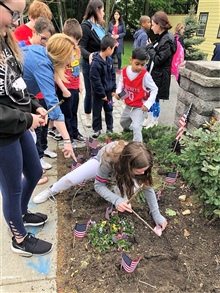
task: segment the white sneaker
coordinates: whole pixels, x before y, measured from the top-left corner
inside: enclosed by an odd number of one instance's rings
[[[50,187],[46,189],[34,197],[33,200],[34,203],[39,204],[44,202],[50,198],[51,198],[55,201],[54,195],[58,194],[56,193],[51,191]]]
[[[44,152],[44,155],[49,157],[52,158],[56,158],[57,156],[57,154],[55,152],[51,151],[47,148]]]
[[[151,127],[159,125],[158,124],[158,118],[152,118],[152,119],[149,124],[144,128],[146,129],[151,128]]]
[[[91,128],[92,126],[92,121],[91,117],[87,117],[86,116],[85,125],[87,128]]]
[[[43,169],[48,170],[52,168],[52,165],[45,161],[44,158],[41,158],[40,161],[42,168]]]

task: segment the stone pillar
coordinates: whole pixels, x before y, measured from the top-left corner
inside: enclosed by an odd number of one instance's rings
[[[180,118],[187,110],[190,104],[193,104],[188,120],[187,128],[190,129],[194,128],[198,128],[207,121],[208,122],[213,115],[216,108],[220,108],[220,62],[216,61],[187,61],[185,67],[180,69],[179,71],[181,75],[181,81],[177,96],[177,101],[175,117],[174,121],[177,126]]]

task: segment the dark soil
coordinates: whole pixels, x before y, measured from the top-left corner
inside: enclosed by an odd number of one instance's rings
[[[86,223],[90,218],[94,221],[99,222],[105,219],[105,211],[109,204],[98,195],[94,190],[92,181],[87,183],[84,187],[74,187],[57,196],[58,204],[58,249],[57,272],[57,284],[58,292],[75,293],[105,293],[118,292],[123,293],[150,292],[169,293],[190,292],[215,293],[220,292],[220,253],[219,220],[209,224],[200,212],[200,208],[189,188],[188,189],[179,177],[173,188],[165,188],[159,201],[160,211],[168,219],[168,226],[160,238],[148,228],[134,214],[122,214],[134,222],[136,242],[131,250],[125,253],[132,259],[138,259],[139,255],[143,257],[134,272],[130,274],[120,267],[122,252],[115,251],[95,253],[93,248],[88,244],[88,235],[81,239],[74,239],[74,232],[75,223]],[[71,160],[63,160],[63,154],[59,150],[58,155],[58,177],[61,177],[71,170]],[[155,226],[146,206],[135,203],[132,208],[153,227]],[[176,216],[169,216],[164,213],[167,208],[177,211]],[[177,198],[184,193],[187,197],[186,201],[182,202]],[[183,216],[181,212],[189,208],[192,214]],[[85,154],[85,148],[77,151]],[[190,236],[183,236],[188,231]]]

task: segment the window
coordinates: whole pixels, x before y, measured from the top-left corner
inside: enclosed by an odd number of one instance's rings
[[[220,23],[219,26],[217,34],[217,38],[220,38]]]
[[[197,30],[196,35],[199,36],[204,37],[206,28],[206,26],[208,18],[208,13],[205,13],[201,12],[199,18],[199,28]]]

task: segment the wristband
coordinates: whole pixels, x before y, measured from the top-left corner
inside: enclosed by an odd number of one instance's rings
[[[71,144],[71,140],[69,139],[65,139],[63,140],[64,144]]]

